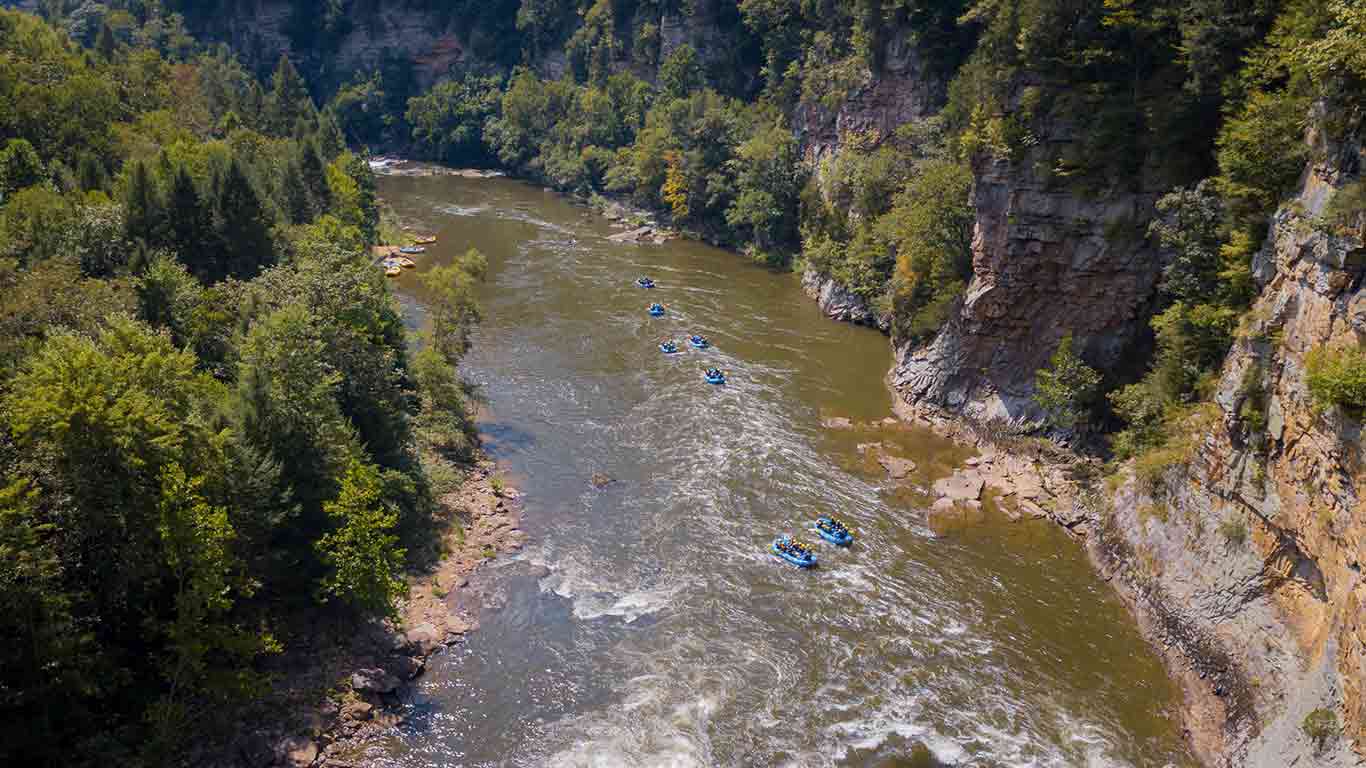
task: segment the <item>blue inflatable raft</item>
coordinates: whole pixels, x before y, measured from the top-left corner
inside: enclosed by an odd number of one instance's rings
[[[704,373],[705,381],[710,384],[719,385],[725,383],[725,377],[723,372],[719,371],[708,371]]]
[[[663,316],[666,311],[662,304],[655,303],[649,307],[648,311],[651,316]]]
[[[407,255],[413,255],[425,253],[425,247],[419,246],[405,246],[398,249],[400,253]]]
[[[689,344],[695,348],[700,349],[704,349],[709,346],[709,342],[703,336],[694,335],[689,338]]]
[[[831,517],[819,517],[815,527],[816,532],[825,540],[837,546],[849,546],[853,541],[852,533],[842,526],[837,524]]]
[[[802,555],[785,548],[781,545],[793,543],[789,536],[780,536],[773,541],[770,548],[772,553],[779,558],[799,568],[811,568],[817,566],[817,559],[814,553],[806,551]]]
[[[637,285],[643,288],[654,288],[655,284],[653,280],[649,278],[645,277],[641,277],[636,280]]]
[[[659,345],[660,351],[666,354],[676,354],[679,350],[677,346],[674,342],[664,342]]]

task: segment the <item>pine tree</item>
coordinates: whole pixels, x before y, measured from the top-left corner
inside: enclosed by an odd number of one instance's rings
[[[331,205],[331,192],[326,175],[326,168],[315,143],[310,140],[304,143],[300,152],[299,170],[311,200],[316,211],[326,211]]]
[[[346,167],[347,174],[355,181],[358,189],[357,203],[362,215],[362,229],[367,242],[375,242],[377,238],[379,219],[379,212],[374,174],[363,157],[352,154]]]
[[[107,175],[103,166],[94,154],[87,152],[82,152],[78,158],[77,167],[77,181],[82,191],[103,190],[107,182]]]
[[[324,160],[331,160],[340,155],[346,148],[345,139],[333,111],[329,109],[320,115],[317,137],[319,148]]]
[[[212,282],[230,276],[245,279],[253,278],[262,268],[272,265],[275,260],[269,217],[257,193],[235,157],[223,177],[217,203],[218,213],[216,227],[221,256],[206,272],[205,276]]]
[[[117,42],[111,29],[107,23],[103,23],[99,30],[95,46],[105,61],[112,61],[117,50]]]
[[[307,223],[315,217],[315,211],[311,195],[297,163],[289,163],[286,168],[282,180],[282,186],[285,210],[292,224],[300,224]]]
[[[200,260],[212,225],[208,209],[204,204],[192,179],[183,165],[175,174],[168,204],[169,224],[169,243],[179,256],[182,262],[193,267],[196,261]]]
[[[129,239],[147,246],[153,246],[161,242],[165,214],[162,202],[145,164],[139,160],[134,166],[125,200],[125,215],[126,229]]]
[[[292,136],[295,130],[297,122],[302,118],[311,118],[316,112],[305,83],[287,56],[282,55],[278,63],[272,79],[272,90],[266,100],[267,119],[273,131],[279,136]]]

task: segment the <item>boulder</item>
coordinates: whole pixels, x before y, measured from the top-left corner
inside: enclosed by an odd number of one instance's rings
[[[357,670],[352,676],[351,681],[353,689],[359,692],[366,693],[386,694],[391,693],[399,687],[400,681],[393,675],[381,669],[375,668]]]
[[[395,674],[405,680],[411,680],[417,677],[421,673],[425,666],[424,658],[405,656],[401,656],[395,658],[388,666]]]
[[[911,460],[888,455],[884,453],[879,453],[876,460],[887,472],[894,479],[903,479],[915,471],[917,465]]]
[[[654,233],[654,227],[647,225],[609,236],[608,239],[615,242],[637,242],[652,237]]]
[[[410,646],[416,649],[417,653],[423,656],[430,655],[443,645],[444,632],[438,630],[436,626],[430,622],[426,622],[411,629],[405,633],[405,637]]]
[[[949,477],[940,479],[934,483],[934,491],[939,495],[954,500],[966,501],[979,499],[984,485],[984,479],[975,472],[960,472]]]
[[[317,759],[319,752],[317,744],[311,739],[303,736],[291,736],[280,741],[275,747],[276,763],[293,768],[307,768]]]
[[[854,426],[851,419],[844,417],[825,418],[822,422],[823,427],[830,429],[850,429]]]
[[[355,721],[364,721],[368,720],[372,717],[373,709],[373,705],[364,701],[357,700],[357,701],[348,702],[342,709],[342,718],[346,720]]]

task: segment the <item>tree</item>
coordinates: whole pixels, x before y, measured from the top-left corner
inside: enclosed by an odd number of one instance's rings
[[[430,305],[433,319],[433,342],[452,365],[460,360],[468,348],[470,330],[479,317],[479,310],[475,295],[475,284],[484,278],[487,268],[486,258],[477,250],[472,248],[446,265],[433,268],[422,275],[423,285],[431,295]]]
[[[93,687],[90,636],[81,631],[71,610],[78,595],[68,590],[54,535],[61,532],[37,514],[38,490],[25,480],[15,479],[0,485],[0,636],[8,640],[0,645],[0,674],[14,698],[7,702],[6,711],[20,718],[0,726],[0,752],[12,760],[34,762],[51,746],[45,743],[73,720],[85,725],[87,712],[76,704]]]
[[[4,204],[7,199],[20,190],[39,183],[44,177],[43,165],[36,151],[28,141],[22,138],[8,140],[0,153],[0,205]]]
[[[336,529],[321,538],[317,544],[318,554],[331,569],[323,582],[323,593],[340,599],[362,611],[382,615],[395,615],[395,600],[407,590],[400,575],[405,554],[394,531],[398,523],[398,512],[385,500],[380,474],[374,466],[353,460],[347,469],[336,499],[324,504],[324,510]]]
[[[318,151],[316,144],[311,141],[305,141],[300,149],[299,162],[299,169],[303,182],[307,189],[314,210],[319,211],[327,210],[332,205],[332,193],[328,184],[326,167]]]
[[[217,201],[215,224],[217,244],[221,250],[211,262],[195,259],[190,265],[201,277],[211,282],[227,277],[252,278],[263,268],[271,265],[276,261],[268,214],[248,177],[234,157],[223,177]]]
[[[1100,374],[1084,362],[1073,350],[1073,335],[1069,332],[1062,338],[1047,367],[1036,372],[1034,400],[1044,411],[1050,424],[1055,427],[1066,430],[1087,426],[1089,413],[1094,403],[1101,380]]]
[[[281,184],[285,212],[292,224],[303,224],[312,220],[316,214],[313,200],[298,164],[290,161],[284,168]]]
[[[139,161],[134,164],[125,197],[125,219],[128,238],[146,247],[150,247],[160,243],[166,218],[160,195],[144,162]]]
[[[972,176],[968,166],[947,159],[930,159],[919,166],[895,200],[891,211],[879,218],[876,226],[881,236],[896,249],[896,263],[893,281],[895,321],[902,335],[922,338],[934,335],[946,319],[951,305],[963,291],[971,274],[972,253],[971,248],[975,214],[970,198]]]
[[[315,117],[316,111],[305,83],[288,57],[282,54],[278,62],[271,81],[271,91],[265,101],[266,118],[273,132],[280,136],[290,136],[295,133],[301,119],[311,119]]]
[[[319,128],[317,136],[318,147],[324,160],[330,161],[338,156],[347,149],[346,141],[339,124],[335,113],[331,108],[322,112],[319,118]]]
[[[661,91],[670,98],[685,98],[700,87],[704,81],[704,76],[694,48],[690,45],[685,44],[677,47],[668,55],[660,66],[657,80]]]
[[[405,116],[411,125],[414,140],[434,158],[459,165],[480,165],[489,161],[489,150],[484,141],[484,124],[500,113],[502,97],[499,91],[502,79],[492,76],[481,77],[467,74],[459,78],[439,82],[425,95],[409,99]]]
[[[377,239],[379,220],[379,210],[374,173],[364,159],[358,155],[349,154],[345,156],[344,166],[348,176],[355,182],[357,190],[356,203],[361,215],[360,225],[366,242],[373,243]]]
[[[151,326],[169,329],[177,346],[184,347],[191,339],[191,329],[194,312],[203,299],[203,288],[181,263],[163,254],[154,258],[136,282],[139,316]]]
[[[1179,187],[1158,200],[1157,209],[1163,216],[1150,223],[1149,232],[1173,256],[1164,268],[1160,285],[1163,294],[1173,301],[1200,302],[1215,299],[1220,289],[1221,258],[1219,249],[1221,242],[1222,206],[1207,180],[1192,188]]]
[[[781,263],[788,255],[783,250],[792,246],[796,241],[798,200],[802,184],[797,158],[797,142],[788,129],[776,123],[758,131],[738,147],[735,160],[731,161],[730,167],[735,176],[737,193],[735,200],[725,213],[725,221],[732,227],[744,230],[757,255],[773,264]]]
[[[169,228],[168,245],[187,263],[193,263],[197,252],[209,248],[212,235],[212,214],[202,200],[196,185],[185,166],[181,165],[176,171],[167,205]]]

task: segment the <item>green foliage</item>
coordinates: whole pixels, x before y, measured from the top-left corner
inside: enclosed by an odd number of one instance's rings
[[[1049,423],[1061,429],[1071,429],[1087,426],[1090,412],[1101,383],[1101,375],[1087,364],[1072,350],[1073,336],[1069,333],[1062,338],[1057,349],[1051,357],[1047,368],[1040,369],[1036,374],[1036,390],[1034,399],[1047,415]]]
[[[971,173],[965,166],[948,160],[930,160],[923,164],[896,198],[891,211],[879,220],[878,225],[887,241],[895,247],[897,255],[893,285],[896,327],[909,338],[923,338],[934,334],[947,317],[949,308],[964,289],[971,272],[971,244],[975,213],[970,201]]]
[[[726,223],[743,232],[755,258],[774,265],[782,265],[797,230],[797,197],[804,183],[798,166],[796,141],[790,132],[778,124],[757,131],[736,149],[736,156],[732,163],[736,193],[734,201],[725,211]]]
[[[1255,90],[1237,115],[1228,121],[1218,139],[1218,158],[1221,171],[1219,186],[1221,195],[1246,216],[1269,211],[1291,190],[1303,169],[1308,148],[1303,139],[1308,116],[1308,99],[1289,94],[1275,94]]]
[[[1324,218],[1334,234],[1362,237],[1366,235],[1366,181],[1358,180],[1337,189],[1325,209]]]
[[[492,160],[483,136],[485,122],[499,114],[501,106],[501,79],[495,76],[478,76],[467,74],[460,78],[438,82],[427,94],[409,99],[405,118],[412,127],[412,137],[424,154],[449,163],[464,166],[482,166]]]
[[[1218,529],[1226,544],[1236,547],[1240,547],[1245,544],[1249,534],[1247,524],[1242,518],[1235,515],[1231,515],[1220,522]]]
[[[1336,714],[1333,710],[1326,708],[1317,708],[1306,715],[1301,725],[1302,732],[1313,742],[1316,752],[1321,752],[1327,747],[1329,743],[1340,735],[1341,731]]]
[[[32,145],[25,139],[10,139],[0,151],[0,204],[4,204],[8,196],[20,190],[40,183],[44,176],[43,165]]]
[[[0,631],[6,639],[0,660],[5,686],[0,752],[5,763],[163,765],[183,761],[186,742],[263,692],[257,659],[281,648],[273,633],[326,612],[344,617],[391,613],[411,545],[432,540],[434,504],[424,456],[439,444],[447,474],[474,449],[463,383],[444,357],[409,372],[407,336],[386,282],[367,256],[379,223],[374,180],[364,159],[345,151],[332,114],[317,115],[299,74],[282,61],[269,95],[223,51],[170,63],[146,45],[190,57],[170,26],[154,36],[155,7],[144,21],[115,24],[100,6],[101,19],[85,40],[106,42],[100,53],[84,52],[52,27],[22,13],[0,10],[0,104],[0,137],[0,432]],[[468,328],[454,333],[463,350]]]
[[[685,98],[704,84],[704,74],[698,61],[696,51],[692,46],[685,44],[674,49],[659,67],[658,83],[663,95],[669,98]]]
[[[1322,408],[1339,407],[1358,418],[1366,409],[1366,352],[1359,348],[1334,348],[1320,347],[1313,350],[1306,356],[1307,384],[1315,403]]]
[[[422,274],[422,283],[430,294],[429,303],[432,320],[432,336],[435,346],[452,365],[459,361],[468,349],[470,329],[479,318],[479,309],[475,296],[476,285],[486,275],[487,261],[477,249],[471,249],[446,265],[435,267]]]
[[[373,467],[353,460],[344,475],[336,500],[325,504],[324,509],[337,528],[316,543],[320,555],[332,570],[322,582],[323,591],[363,611],[394,614],[395,600],[407,590],[400,575],[404,556],[394,532],[399,515],[385,500],[379,472]]]

